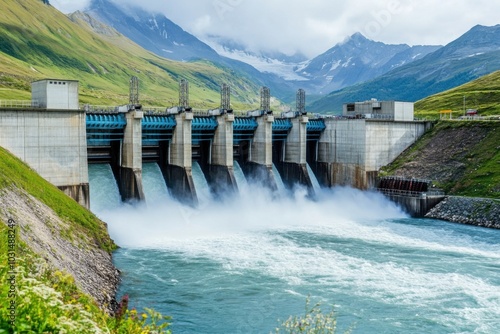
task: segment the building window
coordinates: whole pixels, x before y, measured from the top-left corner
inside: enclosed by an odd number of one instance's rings
[[[355,110],[355,104],[347,104],[347,112],[354,112]]]

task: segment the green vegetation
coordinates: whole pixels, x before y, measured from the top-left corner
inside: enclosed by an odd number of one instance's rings
[[[337,328],[337,322],[333,307],[328,313],[323,313],[320,306],[320,303],[316,303],[314,306],[310,307],[310,298],[308,297],[306,301],[305,312],[304,316],[291,316],[285,321],[280,324],[280,326],[275,329],[275,334],[331,334],[336,332]],[[353,325],[352,327],[343,333],[347,334],[352,333]]]
[[[381,176],[399,174],[411,177],[417,174],[419,178],[424,178],[436,181],[435,184],[451,195],[491,198],[499,198],[500,192],[500,122],[494,121],[439,121],[435,127],[427,133],[392,163],[381,170]]]
[[[2,148],[0,148],[0,191],[4,188],[15,188],[22,189],[48,206],[61,218],[65,221],[69,223],[70,231],[63,232],[69,237],[80,232],[93,238],[99,247],[109,252],[117,248],[110,238],[105,225],[89,211],[79,205],[72,199],[57,188],[41,177],[27,165]]]
[[[73,79],[80,81],[80,102],[101,105],[115,105],[128,103],[129,82],[130,76],[137,76],[140,81],[140,100],[143,105],[154,106],[171,106],[177,104],[178,94],[178,80],[184,78],[190,82],[190,98],[192,106],[196,108],[208,108],[217,107],[220,102],[219,86],[225,81],[233,88],[234,108],[258,104],[259,86],[243,75],[205,61],[189,63],[171,61],[152,54],[119,34],[109,36],[96,34],[87,23],[81,20],[76,23],[52,7],[45,5],[40,0],[0,0],[1,11],[0,18],[0,99],[30,99],[30,81],[46,78]]]
[[[496,115],[500,116],[500,71],[498,71],[480,78],[455,88],[426,98],[415,103],[415,112],[417,117],[436,119],[440,117],[439,110],[452,110],[454,119],[464,115],[464,96],[465,98],[465,109],[477,109],[480,116]]]
[[[26,244],[8,234],[8,230],[20,233],[17,227],[10,229],[4,222],[0,221],[0,299],[2,303],[0,310],[0,333],[114,333],[118,334],[169,333],[169,318],[147,309],[146,313],[138,314],[136,310],[131,310],[124,308],[115,316],[108,315],[101,310],[92,298],[81,292],[76,286],[72,277],[62,272],[49,268],[43,259],[32,253]],[[15,266],[7,255],[14,239]],[[10,263],[15,267],[15,274],[10,273]],[[15,328],[10,322],[14,317]],[[11,320],[11,309],[14,316]],[[11,288],[15,286],[15,294]]]

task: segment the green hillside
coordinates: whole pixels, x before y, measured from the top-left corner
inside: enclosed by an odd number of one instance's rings
[[[477,109],[480,115],[484,116],[495,115],[500,115],[500,70],[491,74],[485,76],[455,88],[426,98],[416,102],[415,107],[416,116],[420,117],[437,118],[440,110],[453,110],[453,117],[458,117],[464,115],[464,95],[465,97],[465,109]]]
[[[448,194],[473,197],[500,198],[500,122],[496,121],[439,121],[436,126],[390,164],[382,169],[382,176],[391,175],[432,180],[439,187],[445,190]]]
[[[192,106],[201,108],[218,106],[220,102],[219,86],[224,82],[228,83],[232,88],[233,103],[235,108],[258,104],[259,87],[249,79],[234,72],[203,61],[188,63],[171,61],[157,56],[141,48],[120,34],[104,37],[95,33],[83,22],[79,24],[73,22],[62,13],[38,0],[0,0],[0,90],[0,99],[30,99],[30,81],[43,78],[58,78],[80,80],[80,102],[96,104],[122,104],[128,102],[129,78],[134,75],[140,79],[140,100],[143,105],[169,106],[178,102],[178,82],[182,77],[190,82],[190,100]]]

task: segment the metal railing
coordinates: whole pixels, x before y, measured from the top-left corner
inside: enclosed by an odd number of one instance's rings
[[[119,107],[115,106],[96,105],[84,104],[80,104],[79,109],[85,111],[89,113],[105,113],[103,114],[110,113],[114,113],[118,112],[117,108]]]
[[[14,108],[18,109],[25,108],[40,108],[40,105],[38,101],[34,100],[0,100],[0,108]]]
[[[153,107],[143,106],[142,109],[143,112],[150,115],[155,114],[166,114],[167,112],[166,113],[167,108],[163,107]]]
[[[424,192],[409,191],[403,190],[389,189],[381,188],[377,188],[377,191],[389,196],[394,195],[392,196],[413,197],[423,198],[431,196],[445,196],[445,192],[441,190],[437,189],[434,189]]]

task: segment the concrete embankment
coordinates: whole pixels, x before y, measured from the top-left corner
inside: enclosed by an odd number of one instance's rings
[[[500,200],[478,198],[449,196],[430,211],[426,216],[428,218],[433,218],[458,223],[484,227],[500,229]]]

